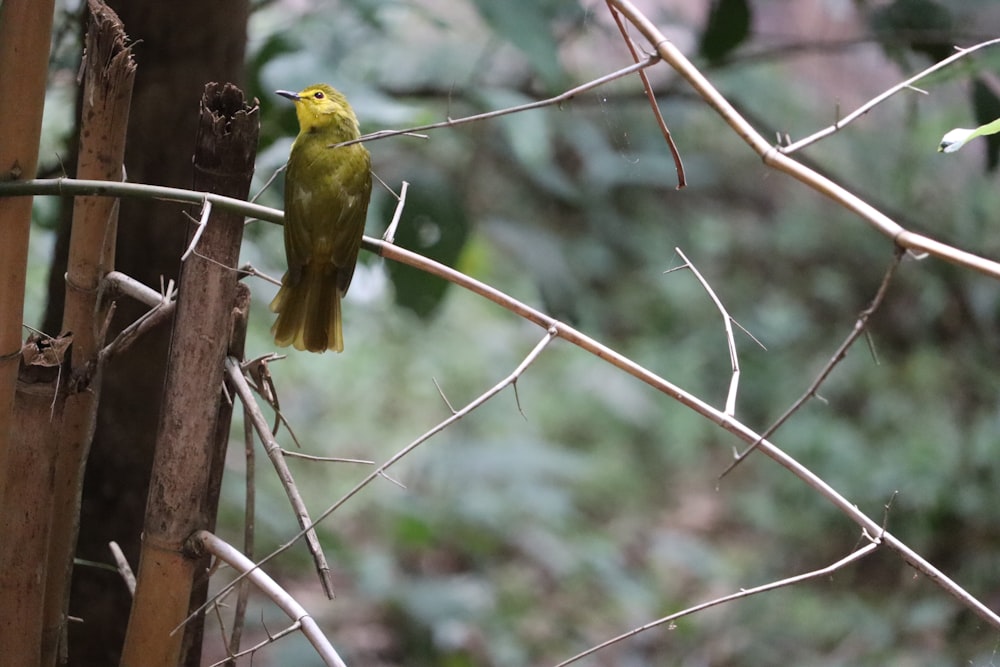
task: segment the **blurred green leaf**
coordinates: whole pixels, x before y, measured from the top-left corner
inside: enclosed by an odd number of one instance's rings
[[[882,6],[873,11],[870,17],[870,27],[888,55],[898,59],[904,58],[899,49],[904,47],[927,56],[933,61],[938,61],[952,54],[954,40],[952,33],[953,21],[951,11],[945,6],[933,0],[895,0],[889,4]]]
[[[558,44],[552,33],[552,22],[560,8],[560,3],[542,2],[535,0],[505,0],[501,3],[494,0],[475,0],[475,4],[483,20],[496,32],[497,36],[517,47],[526,57],[542,78],[547,86],[553,89],[560,87],[564,78],[558,51]]]
[[[266,89],[261,77],[262,69],[268,64],[287,54],[296,52],[300,47],[296,41],[281,33],[272,33],[266,37],[258,48],[250,54],[246,65],[248,80],[248,96],[255,97],[260,101],[262,121],[259,142],[259,151],[263,151],[275,141],[278,137],[288,135],[294,136],[297,132],[297,123],[292,105],[277,105],[274,91]],[[278,111],[282,106],[287,110],[284,114]]]
[[[713,64],[722,60],[747,39],[752,21],[752,12],[747,0],[713,0],[710,7],[708,18],[699,47],[699,54]]]
[[[396,235],[396,243],[400,246],[414,251],[449,266],[455,265],[469,236],[469,221],[453,178],[428,166],[410,184],[404,209]],[[449,286],[449,282],[397,262],[389,262],[388,273],[395,290],[396,303],[410,310],[420,317],[426,319],[432,316],[440,304]]]

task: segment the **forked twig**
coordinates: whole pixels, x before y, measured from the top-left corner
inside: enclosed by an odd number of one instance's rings
[[[816,396],[819,388],[833,370],[846,356],[848,350],[861,335],[867,332],[867,323],[870,318],[882,304],[891,282],[904,254],[903,249],[897,247],[895,253],[871,302],[859,315],[852,330],[837,349],[834,354],[804,393],[770,426],[761,434],[760,438],[740,453],[736,453],[732,462],[719,476],[719,481],[727,475],[758,447],[761,441],[770,437],[796,412],[810,399]]]
[[[263,571],[236,549],[210,532],[202,530],[197,532],[193,537],[194,542],[202,551],[210,554],[226,563],[240,574],[241,578],[247,578],[282,609],[295,623],[300,624],[302,632],[328,667],[346,667],[346,665],[324,634],[316,622],[298,602]]]

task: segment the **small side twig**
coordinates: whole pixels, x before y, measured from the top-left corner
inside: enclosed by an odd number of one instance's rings
[[[452,414],[457,413],[455,409],[441,387],[436,378],[431,378],[440,396],[447,406],[449,410]]]
[[[284,456],[319,462],[355,463],[360,464],[374,465],[375,462],[371,460],[339,457],[326,457],[306,454],[282,448],[281,451]]]
[[[677,178],[677,189],[683,189],[686,185],[686,176],[681,156],[661,112],[648,77],[644,69],[638,72],[648,101],[654,114],[658,127],[668,146],[674,161]],[[635,62],[640,62],[639,54],[634,43],[628,35],[620,14],[611,3],[610,0],[606,0],[607,6]]]
[[[685,263],[683,266],[671,269],[668,273],[681,268],[687,268],[691,271],[710,297],[722,316],[730,359],[732,373],[724,413],[730,416],[735,416],[735,406],[739,384],[740,370],[737,350],[732,325],[735,321],[729,313],[708,282],[697,269],[694,264],[690,261],[679,247],[675,247],[675,251]],[[743,327],[737,322],[737,326],[759,345],[764,346]]]
[[[206,199],[203,203],[200,217],[196,224],[196,230],[187,248],[181,257],[181,262],[185,262],[194,251],[207,225],[212,209],[212,202]]]
[[[255,543],[256,489],[255,484],[256,464],[252,419],[245,404],[243,410],[245,473],[245,498],[243,548],[243,554],[252,561],[255,553]],[[227,652],[232,656],[239,653],[246,616],[250,590],[249,581],[243,580],[237,588],[237,599],[234,611],[233,628],[227,643]],[[234,666],[235,662],[227,660],[227,665]]]
[[[865,114],[873,108],[899,92],[907,89],[926,94],[923,90],[914,87],[913,84],[936,71],[945,67],[977,50],[998,44],[1000,44],[1000,38],[986,41],[964,49],[959,49],[958,52],[938,62],[906,80],[894,86],[860,106],[854,111],[842,118],[838,117],[837,121],[832,125],[793,143],[781,147],[780,151],[787,155],[818,141],[834,133]]]
[[[298,448],[302,447],[292,427],[281,410],[278,393],[269,370],[268,363],[281,360],[286,357],[272,352],[252,360],[244,362],[241,366],[247,376],[252,382],[251,387],[275,412],[275,422],[271,432],[276,438],[280,424],[284,424],[288,430],[291,438]]]
[[[400,192],[398,196],[398,200],[391,221],[382,237],[383,241],[391,244],[394,243],[395,233],[399,223],[405,204],[409,183],[406,181],[402,181]]]
[[[135,575],[119,545],[114,541],[110,541],[109,548],[116,565],[117,569],[123,580],[131,596],[134,597],[135,593],[136,583]]]

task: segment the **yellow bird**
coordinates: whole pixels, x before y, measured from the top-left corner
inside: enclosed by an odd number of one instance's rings
[[[349,288],[360,248],[372,185],[370,153],[359,143],[334,148],[330,146],[358,138],[360,134],[357,117],[344,96],[329,85],[315,84],[297,93],[281,90],[275,93],[294,101],[300,129],[291,149],[285,180],[284,241],[288,268],[279,291],[269,306],[278,316],[271,330],[277,345],[315,352],[343,351],[343,340],[340,301]]]

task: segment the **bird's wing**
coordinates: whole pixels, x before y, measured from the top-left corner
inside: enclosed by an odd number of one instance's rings
[[[338,289],[344,294],[350,285],[360,248],[372,186],[372,179],[370,167],[370,157],[366,149],[358,145],[343,148],[345,150],[356,149],[345,163],[354,165],[351,169],[341,168],[335,179],[338,191],[336,213],[337,218],[331,227],[334,231],[333,254],[330,261],[337,267]]]

